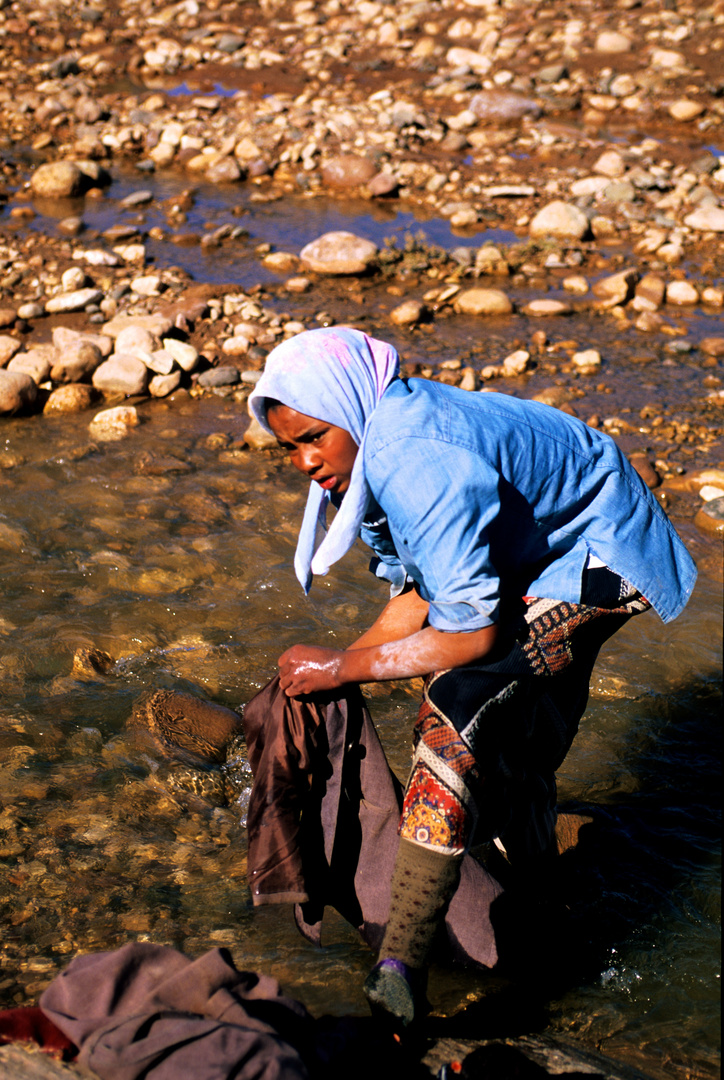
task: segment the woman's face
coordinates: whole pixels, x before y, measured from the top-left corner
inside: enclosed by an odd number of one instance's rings
[[[278,405],[268,409],[267,420],[281,447],[289,452],[293,466],[328,491],[342,494],[348,490],[352,470],[359,447],[347,430],[298,412],[285,405]]]

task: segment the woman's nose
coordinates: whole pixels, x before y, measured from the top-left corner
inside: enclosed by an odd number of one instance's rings
[[[307,475],[312,476],[319,468],[322,463],[320,454],[318,448],[310,445],[305,445],[296,449],[294,463],[298,469]]]

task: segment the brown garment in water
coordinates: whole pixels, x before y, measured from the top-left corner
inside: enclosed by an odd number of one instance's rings
[[[302,1055],[314,1061],[314,1022],[301,1004],[283,994],[276,980],[268,976],[236,970],[226,949],[213,949],[194,961],[171,948],[143,943],[130,943],[115,951],[78,956],[50,985],[39,999],[42,1012],[79,1048],[78,1065],[107,1080],[178,1080],[182,1077],[209,1080],[304,1080],[310,1074]]]
[[[254,783],[248,808],[248,874],[254,905],[294,902],[297,926],[309,940],[319,944],[324,905],[334,906],[374,949],[380,946],[389,912],[391,880],[398,846],[402,788],[391,771],[359,689],[350,687],[340,697],[318,694],[303,700],[285,696],[276,677],[245,707],[243,720]],[[460,884],[449,907],[445,923],[448,957],[492,968],[498,961],[498,944],[490,908],[502,897],[502,886],[470,855],[464,857]]]

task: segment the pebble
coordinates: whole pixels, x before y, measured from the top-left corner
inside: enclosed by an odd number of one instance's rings
[[[702,340],[698,346],[701,352],[708,356],[716,357],[720,357],[724,356],[724,337],[709,337]]]
[[[400,326],[413,326],[419,323],[424,318],[427,313],[427,309],[425,304],[418,300],[407,300],[392,310],[389,315],[390,321],[394,324]]]
[[[570,314],[572,310],[571,306],[563,301],[552,299],[536,299],[525,305],[522,309],[523,314],[535,317],[544,317]]]
[[[226,356],[244,356],[250,351],[251,343],[248,337],[242,334],[237,334],[225,340],[222,344],[222,350]]]
[[[594,47],[597,52],[608,53],[621,53],[628,52],[632,47],[632,40],[626,35],[616,31],[602,31],[596,38]]]
[[[145,296],[150,297],[159,295],[163,287],[162,279],[157,275],[146,275],[133,279],[130,283],[130,287],[133,292],[140,296]]]
[[[251,449],[262,450],[278,448],[278,444],[276,438],[260,425],[256,418],[251,418],[250,422],[244,435],[244,439],[246,443]]]
[[[390,173],[386,172],[380,172],[368,183],[368,190],[373,197],[380,197],[393,196],[398,192],[400,184],[396,177]]]
[[[667,303],[681,306],[697,304],[700,298],[697,288],[688,281],[680,280],[669,282],[666,286],[665,298]]]
[[[125,328],[129,326],[137,326],[145,328],[156,337],[161,338],[171,330],[173,325],[172,319],[160,312],[143,316],[137,315],[118,315],[104,324],[103,333],[114,339]]]
[[[508,377],[512,377],[522,375],[528,369],[531,357],[527,350],[516,350],[505,358],[503,362],[503,374]]]
[[[148,370],[145,364],[132,354],[124,353],[114,353],[109,359],[100,364],[93,374],[92,381],[95,388],[107,394],[121,394],[127,396],[134,396],[145,393],[148,385]]]
[[[115,352],[138,353],[151,353],[157,348],[158,340],[146,327],[132,324],[123,328],[118,334],[115,341]]]
[[[4,307],[0,307],[0,328],[5,328],[13,326],[18,316],[16,311],[14,308]]]
[[[54,383],[75,383],[80,382],[95,371],[102,362],[103,357],[97,345],[92,342],[80,340],[72,343],[64,349],[57,348],[58,357],[51,367],[50,376]]]
[[[506,315],[513,312],[513,303],[504,291],[498,289],[482,288],[472,288],[458,293],[454,300],[454,308],[458,313],[470,315]]]
[[[580,295],[584,295],[588,293],[590,286],[587,278],[582,275],[570,275],[562,280],[562,285],[565,290]]]
[[[9,335],[0,335],[0,368],[4,367],[7,363],[18,351],[21,347],[20,341]]]
[[[668,111],[671,117],[677,120],[684,121],[692,120],[698,117],[705,111],[705,107],[700,103],[690,99],[682,98],[672,103],[669,107]]]
[[[213,183],[232,183],[240,181],[244,178],[244,174],[238,163],[233,157],[227,156],[220,156],[213,161],[205,170],[205,175],[206,179]]]
[[[641,312],[655,312],[663,305],[666,291],[666,284],[662,278],[655,274],[645,274],[637,284],[631,306],[635,310]]]
[[[639,277],[638,271],[634,268],[627,268],[619,272],[601,279],[592,285],[592,290],[595,296],[599,298],[598,306],[604,308],[625,303],[632,294]]]
[[[718,536],[724,536],[724,497],[719,497],[706,502],[705,506],[698,511],[694,519],[695,524],[701,531]]]
[[[179,369],[163,374],[155,374],[150,380],[148,386],[148,391],[151,397],[158,398],[162,398],[167,396],[177,389],[180,384],[182,375]]]
[[[622,176],[626,170],[626,164],[621,154],[615,150],[608,150],[601,154],[593,166],[593,171],[599,174],[603,177],[613,178]]]
[[[205,388],[219,387],[224,386],[233,385],[239,381],[239,372],[237,368],[228,365],[209,369],[198,376],[198,385]]]
[[[30,376],[37,386],[50,376],[51,365],[46,352],[39,350],[31,350],[15,356],[6,367],[8,371],[23,373]]]
[[[661,477],[654,466],[645,454],[633,454],[629,459],[631,465],[644,482],[649,489],[656,489],[661,483]]]
[[[101,441],[117,441],[126,437],[132,428],[138,425],[140,421],[136,408],[129,406],[117,406],[100,412],[94,417],[89,426],[89,432],[92,437]]]
[[[33,404],[37,394],[36,384],[30,376],[21,372],[12,372],[0,368],[0,415],[14,414]]]
[[[50,314],[82,311],[87,305],[98,303],[103,297],[103,290],[89,287],[58,295],[45,302],[45,311]]]
[[[24,320],[32,320],[38,318],[44,314],[45,309],[43,305],[37,302],[30,302],[28,303],[19,305],[17,312],[18,318]]]
[[[691,213],[684,218],[684,224],[690,228],[705,232],[707,231],[716,232],[724,232],[724,208],[712,207],[704,207],[696,210]]]
[[[171,373],[174,367],[174,359],[172,354],[163,349],[157,349],[150,353],[140,352],[136,354],[142,361],[148,369],[158,375],[167,376]]]
[[[172,338],[164,338],[161,342],[163,349],[170,354],[181,369],[186,372],[191,372],[195,370],[199,360],[199,354],[197,349],[191,344]]]
[[[577,207],[557,199],[541,209],[533,218],[529,227],[529,233],[532,238],[549,238],[581,240],[589,231],[589,224],[585,214]]]
[[[518,121],[525,117],[538,118],[542,112],[542,108],[537,101],[514,92],[499,90],[484,90],[472,96],[467,108],[479,119],[489,123],[504,123]]]
[[[579,374],[586,375],[590,375],[598,373],[602,363],[600,352],[592,348],[583,351],[575,352],[572,357],[572,362]]]
[[[351,188],[366,184],[373,179],[377,173],[377,168],[373,162],[362,156],[350,154],[342,154],[331,158],[322,166],[321,175],[325,184],[332,187]]]
[[[347,231],[333,231],[323,235],[305,246],[300,253],[301,260],[310,269],[319,273],[333,275],[344,275],[364,273],[377,256],[378,248],[374,243]]]

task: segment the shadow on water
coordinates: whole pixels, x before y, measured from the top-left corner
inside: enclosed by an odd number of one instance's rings
[[[550,1002],[573,991],[580,1009],[586,1010],[585,994],[595,986],[618,981],[622,993],[652,997],[651,980],[665,978],[672,1001],[667,1008],[681,1020],[678,1062],[675,1051],[663,1072],[659,1053],[637,1057],[636,1063],[657,1075],[686,1074],[686,1020],[695,1007],[697,977],[676,971],[677,933],[667,939],[672,954],[666,972],[646,970],[646,956],[661,948],[662,927],[682,919],[712,926],[709,961],[715,981],[718,914],[714,908],[718,873],[721,819],[720,748],[721,691],[716,683],[704,681],[683,685],[670,695],[641,700],[646,721],[629,733],[629,744],[622,755],[637,783],[635,793],[606,805],[576,804],[568,807],[594,819],[581,829],[577,848],[560,859],[548,879],[512,887],[497,917],[503,945],[503,962],[511,982],[450,1018],[431,1019],[430,1037],[469,1039],[512,1037],[551,1029],[557,1006]],[[585,1031],[587,1041],[605,1042],[610,1032],[595,1028]],[[700,1060],[696,1075],[709,1075]],[[569,1008],[565,1026],[571,1029]]]

